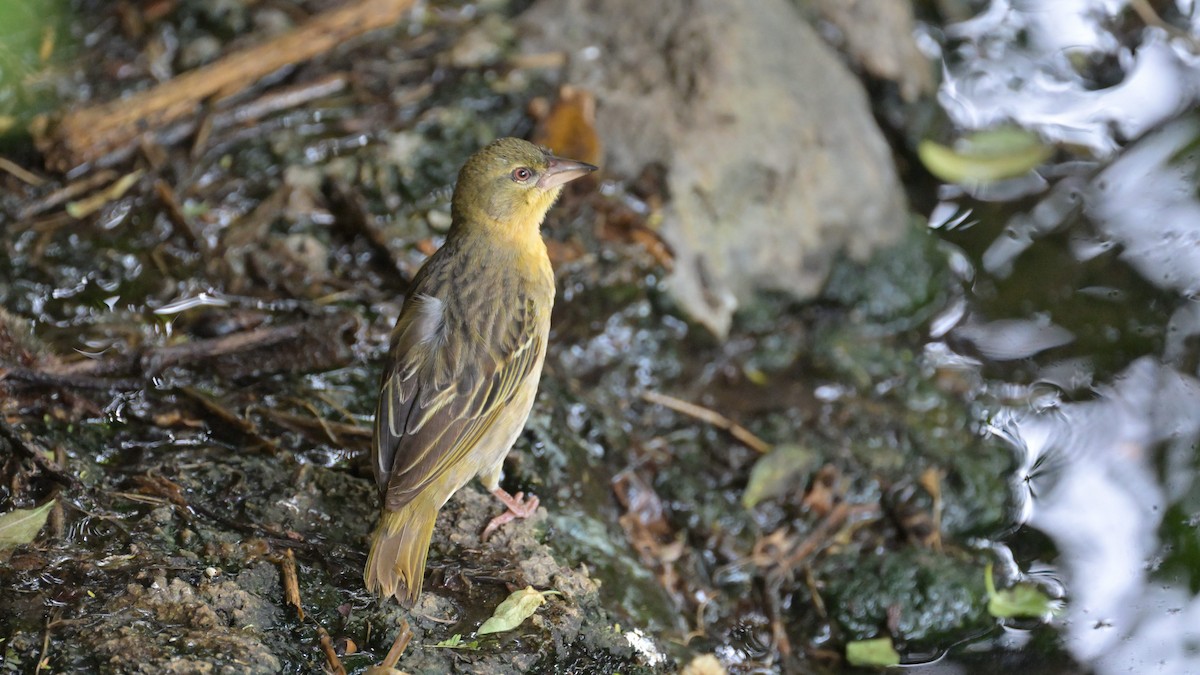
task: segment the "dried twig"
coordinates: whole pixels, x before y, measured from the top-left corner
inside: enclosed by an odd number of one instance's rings
[[[212,510],[200,503],[191,502],[188,508],[197,515],[217,523],[226,528],[262,539],[272,546],[283,548],[293,548],[306,551],[309,556],[329,556],[329,550],[326,544],[311,542],[295,532],[284,532],[274,528],[247,522],[244,517],[235,518],[227,517]]]
[[[362,443],[371,439],[372,431],[370,427],[360,426],[324,419],[314,409],[312,418],[267,407],[250,406],[246,411],[247,415],[253,412],[283,427],[305,434],[320,433],[331,443],[338,445],[344,445],[348,443]]]
[[[118,174],[110,170],[104,170],[70,183],[65,186],[54,191],[42,198],[30,202],[17,213],[17,220],[24,220],[47,211],[110,182],[116,178]]]
[[[33,462],[41,472],[56,482],[68,487],[79,487],[79,482],[77,478],[66,471],[62,467],[49,460],[45,451],[36,441],[28,441],[14,428],[7,423],[4,419],[0,417],[0,438],[7,440],[10,445]]]
[[[357,0],[337,9],[317,15],[295,30],[228,55],[208,65],[186,73],[136,95],[72,112],[65,116],[57,128],[43,143],[48,165],[64,171],[98,160],[121,148],[135,144],[139,137],[197,112],[204,100],[217,96],[228,96],[249,86],[263,77],[285,66],[310,59],[335,47],[360,34],[395,23],[414,0]]]
[[[320,646],[325,654],[328,664],[329,671],[335,675],[346,675],[346,671],[332,644],[332,640],[329,634],[319,623],[316,627],[318,633]]]
[[[376,666],[368,670],[368,673],[372,673],[394,669],[400,658],[410,642],[413,636],[407,620],[402,620],[400,628],[392,645],[382,662]]]
[[[850,519],[861,516],[878,514],[880,510],[878,504],[851,504],[841,501],[789,554],[780,561],[779,569],[789,572],[797,567],[805,560],[811,556],[821,547]]]
[[[783,623],[782,594],[783,583],[795,570],[829,541],[849,519],[856,516],[879,513],[878,504],[851,504],[840,501],[827,516],[800,542],[796,543],[784,529],[777,530],[756,544],[753,556],[757,565],[768,567],[764,577],[767,614],[771,623],[773,639],[778,650],[785,656],[790,655],[792,648]],[[808,585],[815,587],[810,570],[806,570]],[[813,594],[822,613],[825,608],[818,595]]]
[[[13,367],[0,372],[0,380],[10,380],[34,385],[66,389],[76,389],[110,391],[129,391],[145,388],[146,380],[126,378],[114,378],[84,374],[66,373],[18,367]]]
[[[207,252],[207,244],[203,237],[198,235],[194,227],[185,214],[173,188],[169,183],[160,178],[154,181],[154,189],[165,209],[165,213],[178,232],[182,234],[194,248],[202,252]]]
[[[199,339],[183,343],[149,347],[130,354],[65,364],[51,363],[41,368],[11,367],[0,370],[0,381],[11,380],[69,389],[130,390],[147,387],[145,379],[172,367],[203,368],[226,378],[235,379],[273,372],[295,372],[327,370],[348,363],[353,358],[344,335],[355,326],[353,317],[339,314],[311,318],[285,325],[261,327],[215,338]],[[118,375],[130,375],[125,379],[114,379]]]
[[[284,551],[283,556],[280,561],[284,588],[285,602],[295,608],[299,620],[303,621],[306,618],[301,604],[296,563],[293,550],[289,548]]]
[[[234,412],[212,397],[193,387],[183,386],[178,389],[179,393],[191,399],[203,407],[207,412],[211,413],[237,431],[254,440],[271,455],[280,454],[280,449],[274,440],[261,433],[255,424],[245,417]]]
[[[933,549],[941,552],[942,548],[941,530],[942,524],[943,504],[941,487],[944,476],[944,471],[931,467],[922,472],[918,480],[919,485],[932,497],[931,524],[933,530],[929,541]]]
[[[278,561],[280,565],[284,591],[285,603],[295,608],[299,620],[303,622],[306,618],[301,603],[296,562],[293,550],[286,547],[283,555],[279,557]],[[337,675],[346,675],[346,671],[332,644],[332,640],[326,629],[314,620],[315,627],[318,635],[321,648],[325,655],[328,663],[328,671]]]
[[[328,97],[340,92],[348,86],[350,75],[343,72],[334,72],[309,82],[300,83],[293,86],[278,88],[240,106],[233,110],[212,116],[212,126],[217,129],[237,124],[247,124],[266,116],[301,106],[316,100]]]
[[[1131,0],[1128,5],[1145,25],[1158,28],[1169,31],[1175,31],[1174,27],[1164,21],[1155,10],[1149,0]]]
[[[787,634],[783,619],[784,615],[782,600],[782,592],[783,576],[769,576],[766,580],[765,596],[767,613],[771,624],[773,642],[780,653],[785,657],[791,656],[792,650],[789,636]]]
[[[47,618],[44,628],[43,635],[43,642],[34,673],[38,675],[45,669],[49,669],[49,656],[50,636],[51,630],[58,621],[61,610],[55,610],[54,614]]]
[[[72,218],[82,219],[101,209],[110,203],[120,199],[139,181],[144,173],[143,169],[138,169],[117,179],[107,187],[80,200],[68,202],[66,206],[66,211]]]
[[[406,289],[410,282],[412,274],[406,274],[402,269],[402,262],[389,245],[388,240],[371,216],[359,193],[341,181],[329,180],[324,183],[322,189],[330,204],[331,210],[337,218],[340,226],[351,236],[363,238],[369,245],[380,262],[380,268],[387,272],[398,288]]]
[[[22,167],[14,162],[4,157],[0,157],[0,170],[7,172],[22,181],[34,187],[38,187],[47,182],[43,178]]]
[[[752,450],[764,454],[771,450],[771,445],[759,438],[747,429],[729,418],[715,411],[671,396],[651,391],[646,391],[642,393],[643,400],[663,406],[680,413],[700,420],[706,423],[726,431],[738,441]]]

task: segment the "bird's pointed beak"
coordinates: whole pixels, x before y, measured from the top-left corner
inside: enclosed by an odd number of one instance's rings
[[[544,189],[550,189],[560,186],[597,170],[596,166],[582,162],[557,157],[549,155],[547,168],[543,172],[537,182],[537,186]]]

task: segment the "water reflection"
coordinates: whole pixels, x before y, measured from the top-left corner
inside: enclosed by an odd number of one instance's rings
[[[1050,3],[996,0],[979,17],[945,29],[952,42],[939,101],[955,124],[968,130],[1015,122],[1066,148],[1078,158],[1103,160],[1103,164],[1064,163],[1040,173],[1047,181],[1036,204],[1010,216],[1002,233],[983,248],[978,277],[989,281],[1013,279],[1042,248],[1063,244],[1077,266],[1125,267],[1098,285],[1084,274],[1055,277],[1064,287],[1044,288],[1016,283],[998,286],[1022,297],[966,300],[936,332],[947,339],[930,350],[930,357],[949,364],[948,345],[962,348],[964,356],[979,356],[1009,381],[987,385],[992,392],[1006,391],[991,404],[991,432],[1009,441],[1022,458],[1022,468],[1013,478],[1021,523],[1048,536],[1056,550],[1018,554],[1016,563],[1028,575],[1039,566],[1065,581],[1068,604],[1054,621],[1072,658],[1098,673],[1200,673],[1200,559],[1200,490],[1195,481],[1200,424],[1200,382],[1195,376],[1200,319],[1200,117],[1184,113],[1200,99],[1197,41],[1176,28],[1134,26],[1132,4],[1124,0],[1067,0]],[[1070,341],[1072,334],[1120,334],[1122,321],[1140,311],[1160,340],[1143,341],[1113,368],[1096,368],[1103,342]],[[966,222],[975,203],[957,196],[934,211],[933,225]],[[1129,287],[1130,279],[1155,288],[1166,301],[1161,311],[1147,312],[1130,301],[1146,294]],[[1200,27],[1197,3],[1177,2],[1171,9],[1183,29]],[[1091,299],[1124,309],[1103,320],[1078,310]],[[1019,308],[1017,318],[985,317],[989,305]],[[1031,291],[1045,293],[1033,312]],[[1002,368],[1011,359],[1022,360],[1019,368]],[[1029,529],[1009,539],[1016,545]]]
[[[975,130],[1011,121],[1036,130],[1050,140],[1090,149],[1098,157],[1116,153],[1125,140],[1138,137],[1193,105],[1200,87],[1200,70],[1187,42],[1169,38],[1164,29],[1148,28],[1134,47],[1122,43],[1110,28],[1130,3],[1120,0],[1068,0],[1016,2],[996,0],[982,16],[947,28],[947,36],[962,41],[956,51],[957,63],[946,70],[938,101],[959,127]],[[1115,85],[1105,81],[1114,69],[1119,73]]]
[[[1111,384],[1099,388],[1095,400],[1063,404],[1045,412],[1005,410],[998,418],[996,432],[1011,440],[1024,456],[1023,468],[1017,476],[1027,523],[1054,539],[1071,596],[1060,622],[1073,656],[1103,672],[1200,672],[1200,656],[1187,645],[1200,637],[1200,601],[1189,591],[1189,579],[1176,575],[1159,575],[1152,563],[1163,546],[1158,534],[1169,505],[1194,490],[1192,448],[1200,433],[1200,382],[1148,357],[1137,360]]]

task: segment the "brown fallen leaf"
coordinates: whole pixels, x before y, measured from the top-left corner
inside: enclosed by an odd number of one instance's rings
[[[829,465],[825,465],[814,475],[811,486],[802,501],[802,506],[811,510],[817,515],[823,517],[831,511],[839,495],[838,486],[840,474],[836,467]]]
[[[674,252],[656,231],[647,225],[647,218],[627,207],[620,206],[601,211],[597,220],[597,237],[604,241],[613,241],[636,245],[646,250],[657,263],[669,272],[674,268]],[[651,214],[652,218],[657,214]]]
[[[556,154],[592,164],[600,164],[603,152],[601,141],[595,127],[595,99],[592,93],[584,89],[564,84],[559,90],[557,99],[551,104],[547,104],[543,99],[532,104],[530,112],[538,121],[531,140],[536,144],[547,147]]]

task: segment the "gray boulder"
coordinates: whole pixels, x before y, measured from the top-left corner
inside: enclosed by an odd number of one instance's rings
[[[718,0],[540,0],[521,17],[522,46],[526,52],[565,51],[570,55],[565,81],[591,90],[597,98],[596,125],[606,149],[605,169],[628,177],[654,161],[667,166],[669,196],[661,233],[676,253],[676,267],[668,283],[685,310],[721,337],[727,333],[734,310],[763,289],[780,290],[804,300],[818,293],[838,253],[862,260],[878,247],[894,243],[906,227],[906,207],[889,148],[875,124],[864,89],[787,0],[729,3]]]

